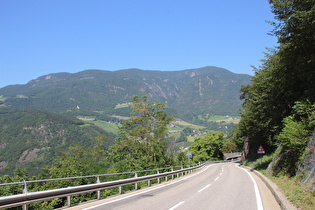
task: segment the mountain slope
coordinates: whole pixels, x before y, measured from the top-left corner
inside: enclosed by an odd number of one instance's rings
[[[95,126],[69,116],[79,117],[86,116],[82,119],[96,119],[118,123],[120,119],[110,117],[110,115],[130,116],[130,110],[128,104],[134,95],[148,95],[150,101],[161,102],[168,105],[167,113],[189,121],[199,122],[208,119],[204,116],[215,115],[229,115],[238,114],[242,102],[239,98],[241,85],[250,84],[250,75],[235,74],[225,69],[214,67],[203,68],[178,71],[148,71],[137,69],[131,69],[116,71],[88,70],[72,74],[68,73],[58,73],[46,75],[33,80],[24,85],[12,85],[0,89],[0,174],[12,174],[14,169],[18,167],[26,168],[30,173],[37,174],[43,166],[50,165],[59,152],[66,149],[71,144],[76,143],[90,147],[93,143],[93,136],[104,135],[108,140],[107,146],[114,143],[114,136]]]
[[[0,112],[0,174],[12,174],[13,170],[19,167],[28,169],[30,175],[36,175],[45,166],[50,165],[55,157],[63,150],[67,149],[70,144],[80,144],[86,146],[91,146],[96,142],[92,139],[96,136],[103,135],[108,139],[105,148],[114,143],[114,136],[95,126],[90,124],[84,124],[84,122],[77,119],[60,114],[51,113],[46,111],[30,110],[21,110],[2,108]]]
[[[149,95],[152,101],[157,101],[167,104],[170,109],[175,110],[177,116],[187,119],[200,114],[237,114],[241,106],[241,102],[239,98],[241,85],[246,85],[250,83],[250,75],[235,74],[225,69],[214,67],[206,67],[204,68],[176,71],[148,71],[137,69],[131,69],[115,71],[88,70],[72,74],[68,73],[58,73],[43,76],[31,81],[25,85],[18,85],[8,86],[0,89],[0,95],[4,100],[3,105],[7,107],[16,107],[14,108],[29,107],[56,112],[65,112],[77,108],[93,111],[102,111],[106,113],[113,113],[117,104],[129,102],[134,95]]]

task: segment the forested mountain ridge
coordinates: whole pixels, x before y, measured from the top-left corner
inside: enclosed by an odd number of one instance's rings
[[[117,104],[128,103],[134,95],[148,95],[150,100],[164,103],[179,117],[190,119],[194,116],[208,114],[238,114],[242,101],[239,99],[241,86],[246,85],[250,83],[250,76],[242,74],[235,74],[225,69],[214,67],[203,67],[205,68],[177,71],[152,71],[136,69],[131,69],[115,71],[92,70],[88,70],[72,74],[68,73],[60,73],[45,75],[31,81],[24,85],[11,85],[0,89],[0,95],[2,99],[3,106],[16,108],[29,107],[56,112],[65,112],[77,108],[93,111],[101,111],[112,114],[116,111],[123,111],[115,109]],[[129,115],[129,111],[124,114]]]
[[[0,108],[0,174],[12,174],[14,169],[27,169],[30,176],[38,174],[42,169],[43,167],[51,165],[55,157],[59,155],[61,151],[67,150],[70,145],[77,144],[83,145],[88,147],[93,145],[96,142],[92,139],[97,136],[102,135],[106,137],[107,141],[104,146],[107,147],[114,143],[115,136],[91,124],[86,124],[82,121],[63,114],[59,114],[36,110],[18,110],[14,109]]]
[[[194,118],[200,121],[197,115],[222,114],[238,114],[241,103],[239,91],[242,85],[250,84],[250,75],[235,74],[227,70],[215,67],[207,67],[203,68],[170,72],[150,71],[131,69],[116,71],[88,70],[72,74],[68,73],[58,73],[46,75],[33,80],[24,85],[11,85],[0,89],[0,174],[12,174],[14,169],[23,168],[36,175],[45,166],[49,166],[60,151],[65,150],[72,144],[78,144],[92,147],[94,136],[103,135],[107,140],[107,146],[113,144],[115,137],[98,127],[75,118],[85,116],[104,121],[116,122],[120,119],[110,117],[111,115],[130,116],[130,103],[133,95],[148,95],[148,100],[155,102],[161,102],[167,105],[169,114],[190,121]],[[208,129],[214,129],[211,125]]]

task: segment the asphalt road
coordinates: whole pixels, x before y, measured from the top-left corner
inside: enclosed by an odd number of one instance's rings
[[[156,210],[166,209],[173,210],[200,210],[205,209],[209,210],[214,209],[222,210],[241,209],[247,210],[264,209],[263,199],[261,198],[258,186],[249,172],[233,163],[222,163],[207,166],[203,169],[188,176],[156,186],[112,198],[105,199],[97,202],[86,205],[82,205],[72,208],[75,209],[95,210],[114,209],[124,209],[131,210],[135,209],[139,210],[143,209]]]

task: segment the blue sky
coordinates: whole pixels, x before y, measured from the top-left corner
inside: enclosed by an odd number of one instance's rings
[[[215,66],[225,68],[235,73],[255,75],[251,65],[258,67],[266,49],[277,45],[276,38],[266,34],[274,28],[264,21],[272,21],[273,17],[268,0],[227,0],[223,1],[215,0],[0,0],[0,87],[12,84],[23,84],[40,76],[52,73],[65,72],[73,73],[88,69],[115,70],[134,68],[167,71],[180,70],[210,66]]]

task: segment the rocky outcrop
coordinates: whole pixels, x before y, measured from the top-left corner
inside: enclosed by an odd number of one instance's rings
[[[300,166],[298,171],[297,175],[300,175],[304,178],[301,180],[301,184],[305,186],[310,190],[314,192],[315,190],[315,133],[314,131],[313,135],[308,144],[304,154],[303,156],[304,164]]]

